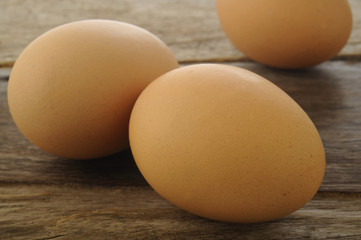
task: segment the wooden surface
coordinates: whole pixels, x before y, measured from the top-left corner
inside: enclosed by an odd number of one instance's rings
[[[19,0],[15,1],[0,1],[0,21],[7,31],[0,31],[0,64],[10,66],[25,43],[48,28],[67,21],[89,17],[98,17],[118,19],[142,25],[162,37],[171,47],[183,65],[199,61],[217,61],[251,70],[269,79],[292,96],[308,114],[317,127],[325,145],[327,164],[325,179],[317,195],[302,209],[280,220],[257,224],[231,224],[207,220],[183,211],[169,203],[152,190],[138,171],[129,150],[107,158],[82,161],[64,159],[45,153],[27,141],[17,129],[10,116],[6,98],[7,81],[11,68],[0,68],[0,239],[195,239],[361,239],[361,67],[360,32],[361,0],[350,1],[357,13],[354,33],[348,45],[338,58],[310,69],[294,71],[278,70],[248,61],[233,61],[243,55],[232,48],[219,27],[214,10],[214,2],[206,0],[198,1],[182,0],[176,1],[162,0],[146,1],[116,0],[97,3],[93,1],[61,1]],[[21,38],[21,33],[25,39],[14,40],[14,36]],[[203,24],[199,19],[208,19]]]
[[[91,18],[102,18],[119,20],[138,25],[152,32],[161,38],[173,51],[179,61],[187,62],[235,60],[244,59],[246,57],[234,48],[221,29],[215,8],[216,0],[130,0],[104,0],[100,2],[96,0],[67,0],[57,1],[35,0],[1,0],[0,5],[0,66],[11,66],[24,47],[41,34],[54,27],[72,21]],[[358,57],[361,52],[361,0],[349,0],[352,9],[354,21],[353,32],[347,45],[338,56],[349,58]]]

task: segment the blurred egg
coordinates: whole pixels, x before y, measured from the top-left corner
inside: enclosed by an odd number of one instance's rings
[[[217,5],[218,15],[222,26],[226,34],[234,45],[248,57],[258,62],[274,67],[290,69],[304,68],[316,65],[332,58],[341,50],[346,43],[350,35],[352,27],[352,15],[348,0],[317,0],[313,1],[297,0],[217,0]]]
[[[128,126],[131,109],[140,92],[152,81],[164,73],[178,67],[177,61],[166,45],[150,32],[133,25],[115,21],[105,20],[84,20],[63,25],[49,31],[34,40],[19,56],[12,70],[8,87],[8,99],[10,111],[17,126],[20,130],[30,141],[44,150],[63,157],[78,159],[95,158],[112,154],[128,147]]]
[[[230,222],[258,222],[276,219],[291,213],[300,208],[312,198],[317,191],[323,179],[325,167],[325,157],[323,145],[317,130],[307,115],[295,101],[271,82],[249,71],[231,66],[212,64],[201,64],[181,68],[168,72],[151,83],[141,94],[135,104],[131,115],[129,128],[130,146],[136,162],[141,172],[150,185],[163,197],[181,208],[194,214],[211,219]]]

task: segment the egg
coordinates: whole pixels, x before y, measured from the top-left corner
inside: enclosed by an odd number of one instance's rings
[[[63,157],[77,159],[97,158],[109,155],[129,147],[128,128],[130,113],[134,103],[141,92],[149,83],[164,73],[178,67],[177,61],[167,46],[153,34],[139,27],[118,21],[94,19],[74,22],[57,27],[45,33],[36,39],[25,48],[16,61],[10,76],[8,88],[8,101],[11,114],[18,128],[31,142],[47,152]]]
[[[346,43],[350,35],[352,27],[352,15],[349,4],[347,0],[318,0],[314,1],[296,0],[217,0],[217,8],[219,19],[224,31],[234,45],[247,56],[253,60],[269,66],[280,68],[291,69],[304,68],[313,66],[328,60],[335,56],[343,47]]]
[[[325,167],[325,155],[323,145],[317,130],[311,120],[298,104],[282,90],[266,79],[247,70],[231,66],[215,64],[200,64],[175,69],[156,79],[142,92],[135,104],[131,114],[129,129],[130,145],[136,163],[148,183],[163,197],[180,208],[202,217],[220,221],[244,223],[259,222],[273,220],[294,212],[310,200],[317,191],[323,179]]]

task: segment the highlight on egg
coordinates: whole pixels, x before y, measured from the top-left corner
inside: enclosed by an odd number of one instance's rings
[[[27,46],[17,59],[11,73],[8,88],[8,101],[11,114],[18,128],[31,142],[47,152],[68,158],[82,159],[103,157],[120,151],[129,147],[128,132],[128,126],[131,109],[141,91],[152,81],[161,75],[178,67],[178,63],[171,51],[161,40],[151,33],[137,26],[117,21],[96,19],[73,22],[57,27],[43,34]]]
[[[256,61],[269,66],[288,69],[306,68],[319,64],[332,58],[341,50],[348,40],[352,29],[352,15],[350,6],[347,0],[317,0],[311,1],[297,0],[217,0],[217,10],[221,26],[232,43],[237,48],[248,57]]]
[[[177,206],[191,213],[210,219],[229,222],[246,223],[267,221],[279,218],[294,212],[308,202],[317,191],[323,179],[325,168],[325,154],[321,139],[316,128],[308,116],[296,102],[277,86],[259,75],[237,67],[215,64],[199,64],[173,70],[163,75],[151,83],[141,94],[135,104],[131,114],[129,129],[130,145],[137,166],[150,185],[162,196]]]

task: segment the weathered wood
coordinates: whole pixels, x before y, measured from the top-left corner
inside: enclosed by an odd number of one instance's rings
[[[179,61],[186,62],[234,60],[245,59],[244,55],[234,48],[221,29],[215,7],[216,0],[200,0],[196,1],[188,0],[136,0],[104,0],[100,2],[95,0],[70,0],[58,1],[32,0],[19,0],[15,1],[0,1],[0,66],[11,66],[24,47],[39,35],[56,26],[69,22],[82,19],[97,18],[113,19],[132,23],[149,30],[161,38],[173,51]],[[349,0],[353,11],[354,23],[353,32],[347,45],[341,52],[339,56],[359,56],[361,52],[361,0]]]
[[[350,0],[354,18],[354,27],[351,39],[336,59],[353,61],[331,61],[311,69],[292,71],[272,69],[259,64],[250,62],[232,46],[220,27],[215,9],[215,0],[151,0],[106,0],[102,1],[81,0],[48,1],[42,0],[16,0],[12,1],[0,1],[0,214],[0,239],[193,239],[361,239],[361,57],[361,0]],[[80,161],[60,158],[46,153],[30,143],[17,129],[10,116],[6,97],[7,79],[10,73],[10,69],[21,50],[36,37],[51,28],[67,22],[90,18],[104,18],[129,22],[145,28],[159,36],[173,51],[182,63],[216,61],[246,68],[267,78],[284,90],[304,108],[318,128],[326,149],[327,165],[325,179],[317,195],[304,207],[291,215],[276,221],[258,224],[231,224],[212,221],[195,216],[177,208],[162,198],[150,188],[136,167],[129,150],[106,158]],[[233,62],[240,59],[244,62]]]
[[[43,185],[1,184],[0,189],[0,239],[84,239],[88,238],[93,239],[263,239],[354,239],[361,239],[361,199],[359,195],[347,195],[320,193],[302,209],[284,218],[275,221],[257,224],[232,224],[212,221],[195,216],[172,205],[158,195],[149,187],[107,187],[68,185],[57,186],[51,185]]]
[[[231,64],[251,70],[271,80],[294,98],[307,112],[318,128],[326,149],[327,166],[325,178],[321,187],[321,191],[361,192],[361,84],[360,80],[361,72],[361,63],[349,63],[341,61],[332,61],[311,69],[295,71],[289,71],[273,69],[254,63],[233,63]],[[80,161],[64,159],[45,153],[27,141],[16,128],[9,113],[6,97],[6,91],[7,81],[1,80],[0,85],[0,183],[47,184],[89,184],[101,186],[108,186],[121,184],[131,186],[143,186],[147,185],[133,162],[129,150],[107,158],[87,161]]]

